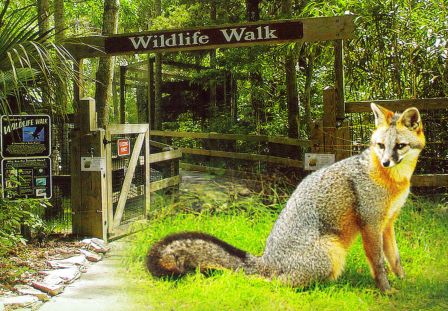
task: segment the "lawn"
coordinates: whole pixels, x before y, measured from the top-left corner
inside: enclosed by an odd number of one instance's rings
[[[167,280],[155,279],[145,270],[144,259],[149,247],[157,240],[170,233],[190,230],[207,232],[253,254],[261,255],[266,239],[282,205],[281,201],[267,204],[257,196],[250,196],[237,199],[231,196],[225,203],[216,201],[200,212],[189,212],[181,208],[182,212],[159,212],[147,228],[132,237],[129,247],[129,255],[124,262],[130,282],[128,290],[138,309],[147,307],[154,310],[373,310],[448,310],[448,207],[442,200],[431,200],[414,197],[409,199],[396,225],[398,243],[406,276],[402,281],[390,275],[391,284],[397,291],[390,295],[381,294],[375,287],[368,268],[360,239],[351,248],[344,273],[337,281],[317,284],[305,289],[297,289],[282,285],[276,281],[268,281],[258,276],[246,276],[241,272],[217,271],[207,276],[198,273],[187,276],[179,280]],[[189,204],[188,200],[183,200],[170,208],[178,209]],[[225,207],[218,211],[212,206],[219,203]]]

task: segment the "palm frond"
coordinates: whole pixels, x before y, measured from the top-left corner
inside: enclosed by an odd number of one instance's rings
[[[8,16],[0,27],[0,113],[9,113],[8,100],[13,96],[17,102],[23,101],[23,97],[36,99],[36,89],[40,93],[40,97],[35,104],[42,108],[46,107],[54,112],[61,109],[56,105],[56,99],[69,94],[70,83],[75,76],[72,65],[74,60],[64,48],[51,42],[53,34],[52,30],[43,34],[39,34],[37,16],[29,17],[29,12],[19,11]],[[48,103],[41,102],[44,97]]]

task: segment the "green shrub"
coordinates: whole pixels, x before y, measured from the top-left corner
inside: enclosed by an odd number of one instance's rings
[[[0,257],[10,248],[19,243],[25,243],[25,240],[20,231],[20,226],[25,226],[36,232],[43,232],[45,229],[45,225],[43,221],[39,216],[43,208],[45,208],[49,203],[43,200],[29,199],[19,199],[13,200],[5,198],[0,198]]]

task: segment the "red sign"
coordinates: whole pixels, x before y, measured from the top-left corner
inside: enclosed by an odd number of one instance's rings
[[[118,156],[126,156],[130,155],[130,143],[129,139],[119,139],[117,140],[118,152]]]

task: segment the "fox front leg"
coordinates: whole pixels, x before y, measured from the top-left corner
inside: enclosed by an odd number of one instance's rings
[[[399,252],[395,236],[393,221],[390,221],[386,226],[383,232],[383,247],[384,253],[391,268],[395,275],[401,278],[403,278],[405,274],[402,266],[400,260]]]
[[[390,286],[387,277],[387,275],[383,253],[383,239],[381,230],[375,226],[367,225],[361,229],[362,240],[365,252],[370,265],[371,271],[376,284],[379,289],[384,292],[390,290]]]

